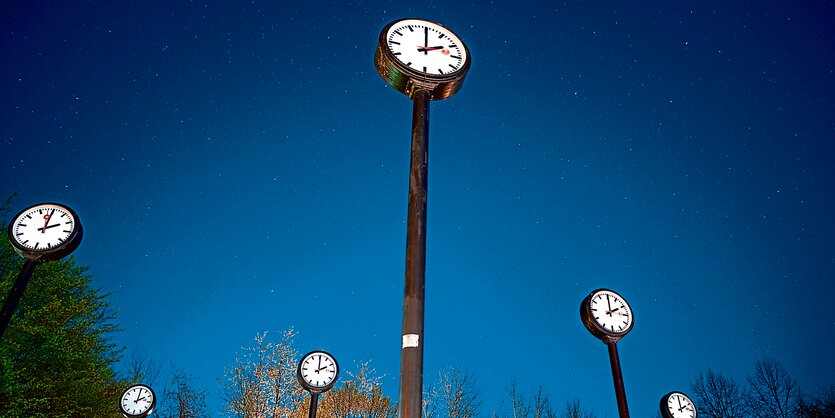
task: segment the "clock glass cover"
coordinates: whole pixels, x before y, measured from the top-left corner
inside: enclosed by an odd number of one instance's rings
[[[42,260],[53,260],[65,256],[77,248],[81,238],[81,227],[77,216],[73,210],[65,206],[54,203],[43,203],[28,208],[16,215],[9,227],[9,235],[15,250],[26,258]]]
[[[612,291],[607,289],[599,289],[591,294],[588,299],[587,313],[595,326],[606,335],[617,336],[623,336],[631,330],[633,323],[633,317],[631,309],[623,297]]]
[[[663,397],[661,401],[661,411],[663,416],[667,418],[696,418],[697,414],[694,404],[688,396],[680,392],[671,392]]]
[[[314,351],[305,355],[299,363],[298,372],[299,380],[306,389],[311,390],[325,391],[331,388],[334,384],[338,376],[339,368],[335,359],[329,354],[323,351]]]
[[[120,407],[124,415],[128,417],[144,417],[150,415],[153,410],[156,403],[155,395],[150,387],[143,385],[134,385],[127,389],[120,398]]]
[[[405,19],[394,22],[388,29],[385,35],[386,44],[389,50],[402,65],[418,73],[433,76],[446,76],[463,69],[468,61],[468,53],[462,41],[450,30],[436,23],[420,19]]]

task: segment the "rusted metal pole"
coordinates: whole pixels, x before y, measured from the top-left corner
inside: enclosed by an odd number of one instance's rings
[[[422,411],[422,394],[424,331],[424,313],[427,193],[429,116],[430,92],[425,90],[417,90],[413,96],[413,117],[407,225],[406,260],[401,355],[400,391],[399,396],[399,418],[420,418]]]
[[[620,418],[629,418],[629,415],[623,380],[616,342],[607,342],[606,344],[608,348],[610,359],[618,408]]]
[[[6,330],[29,281],[34,272],[37,263],[30,260],[26,260],[19,273],[15,282],[10,290],[2,309],[0,313],[0,341]]]

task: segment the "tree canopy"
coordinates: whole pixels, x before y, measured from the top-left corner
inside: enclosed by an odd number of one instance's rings
[[[86,268],[78,265],[72,257],[61,261],[45,263],[38,266],[29,282],[0,344],[0,416],[25,417],[81,416],[94,417],[118,416],[116,402],[123,388],[117,379],[112,366],[120,359],[121,351],[111,340],[111,335],[118,330],[106,294],[93,287]],[[0,296],[4,301],[12,286],[23,263],[11,246],[4,233],[0,241]]]

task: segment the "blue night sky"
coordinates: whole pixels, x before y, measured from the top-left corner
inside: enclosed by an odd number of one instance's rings
[[[382,374],[386,393],[397,398],[404,268],[411,101],[385,84],[374,69],[373,54],[382,27],[404,16],[435,20],[453,29],[469,46],[474,61],[463,89],[454,97],[431,105],[426,291],[425,384],[448,365],[473,370],[482,388],[483,415],[498,409],[514,376],[525,390],[541,385],[558,406],[575,397],[603,418],[618,415],[606,347],[584,329],[578,315],[580,301],[595,288],[608,287],[623,294],[635,310],[635,329],[618,344],[632,416],[655,416],[660,396],[672,390],[687,390],[697,374],[711,368],[743,381],[759,358],[774,357],[810,393],[835,382],[833,295],[835,291],[835,6],[832,1],[788,2],[774,1],[380,2],[160,1],[135,2],[78,1],[4,2],[0,6],[0,196],[20,191],[13,210],[44,201],[61,201],[78,211],[86,233],[76,261],[91,268],[95,285],[108,292],[122,329],[114,341],[197,375],[216,416],[223,406],[216,381],[257,333],[296,327],[300,352],[321,348],[333,353],[347,372],[366,359]]]

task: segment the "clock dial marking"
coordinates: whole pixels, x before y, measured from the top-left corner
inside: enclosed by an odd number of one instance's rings
[[[129,388],[123,393],[120,404],[122,411],[125,416],[133,418],[146,417],[152,413],[156,403],[155,395],[149,386],[142,385],[134,385]]]
[[[43,203],[25,209],[17,215],[9,225],[8,235],[15,250],[25,258],[38,262],[52,260],[61,258],[74,250],[81,238],[81,226],[72,221],[78,217],[70,208],[54,203]]]
[[[413,19],[408,19],[398,22],[390,28],[386,36],[388,49],[396,59],[408,66],[413,67],[412,62],[420,62],[419,66],[425,74],[442,76],[449,74],[442,69],[448,66],[456,71],[461,68],[467,51],[459,46],[460,42],[452,32],[442,26],[431,22]],[[430,36],[434,36],[438,39],[448,39],[454,42],[448,42],[448,46],[429,44]],[[414,32],[416,27],[420,32]],[[404,32],[404,29],[409,29],[409,32]]]
[[[626,301],[619,294],[607,289],[598,289],[590,294],[581,305],[581,316],[586,327],[593,334],[599,338],[606,340],[611,338],[618,339],[630,331],[633,325],[631,309]]]
[[[338,366],[335,359],[328,353],[320,351],[314,351],[304,356],[300,362],[297,373],[300,382],[305,389],[316,392],[323,392],[330,389],[334,384],[338,376]]]
[[[672,392],[662,397],[660,405],[663,418],[696,418],[697,414],[696,407],[690,398],[686,395],[680,392]]]

